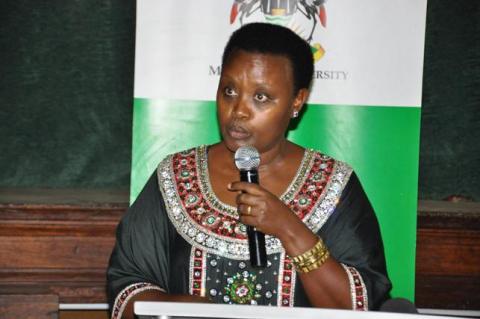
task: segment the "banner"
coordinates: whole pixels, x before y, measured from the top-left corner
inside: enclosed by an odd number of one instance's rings
[[[198,145],[218,142],[220,138],[216,119],[215,98],[219,77],[222,50],[231,33],[243,24],[256,21],[276,23],[290,28],[309,41],[315,58],[314,80],[308,103],[297,125],[289,131],[288,138],[302,146],[316,149],[350,164],[358,175],[378,216],[385,245],[388,272],[393,284],[392,296],[414,299],[416,222],[419,141],[426,0],[374,0],[358,1],[334,0],[327,2],[284,0],[280,1],[240,0],[167,1],[143,0],[137,2],[137,17],[131,201],[135,199],[161,159],[168,154]]]

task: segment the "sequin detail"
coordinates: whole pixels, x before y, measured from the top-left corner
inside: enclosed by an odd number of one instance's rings
[[[256,275],[248,271],[244,271],[227,278],[227,285],[225,288],[225,295],[224,302],[232,304],[257,304],[257,299],[261,297],[260,293],[261,285],[256,283]]]
[[[189,278],[190,280],[190,295],[205,296],[205,287],[206,265],[206,254],[200,249],[192,247],[190,259],[190,274]]]
[[[165,292],[165,290],[155,285],[144,282],[132,284],[123,289],[117,296],[114,303],[113,308],[111,315],[111,319],[120,319],[122,316],[126,306],[128,302],[131,298],[137,294],[147,290],[156,290],[160,291]]]
[[[187,242],[209,253],[213,253],[228,258],[238,260],[249,260],[248,243],[246,239],[246,227],[239,220],[236,208],[222,203],[213,193],[209,182],[206,146],[201,146],[193,149],[168,156],[160,163],[157,171],[160,189],[165,200],[169,217],[177,230]],[[352,171],[349,166],[317,152],[306,150],[301,164],[294,179],[286,191],[280,198],[312,231],[316,233],[334,210],[343,189],[349,178]],[[266,242],[267,254],[280,253],[283,249],[279,239],[266,235]]]
[[[283,252],[280,257],[280,264],[278,280],[278,285],[277,292],[278,290],[277,301],[277,306],[290,307],[294,305],[294,290],[296,278],[296,273],[293,269],[293,265],[291,259]]]
[[[366,287],[360,274],[355,268],[342,264],[342,265],[346,272],[348,276],[350,284],[350,288],[352,304],[352,310],[367,311],[368,309],[368,297]]]

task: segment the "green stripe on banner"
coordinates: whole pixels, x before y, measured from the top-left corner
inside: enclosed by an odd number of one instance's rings
[[[385,245],[389,276],[394,284],[391,296],[408,298],[413,301],[414,293],[417,193],[420,119],[420,107],[357,106],[347,105],[308,105],[298,124],[288,134],[289,139],[303,146],[314,148],[348,163],[354,168],[362,183],[378,216]],[[168,154],[202,144],[212,144],[220,139],[215,112],[215,101],[186,101],[136,98],[134,104],[133,143],[131,202],[135,199],[148,178],[154,171],[160,160]]]

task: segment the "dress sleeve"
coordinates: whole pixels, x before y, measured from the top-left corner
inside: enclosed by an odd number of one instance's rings
[[[159,188],[157,176],[153,174],[136,200],[122,219],[117,228],[115,245],[109,263],[107,274],[108,295],[112,318],[120,318],[126,304],[131,297],[145,290],[157,290],[168,292],[169,264],[169,243],[173,240],[171,228]]]
[[[363,310],[376,309],[387,299],[391,286],[387,273],[383,245],[378,222],[372,207],[356,175],[353,172],[345,187],[335,210],[325,224],[320,230],[319,234],[324,240],[332,256],[344,267],[350,280],[353,309]]]

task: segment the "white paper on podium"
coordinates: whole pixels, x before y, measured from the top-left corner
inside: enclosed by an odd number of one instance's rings
[[[367,319],[432,319],[451,318],[453,317],[410,314],[405,314],[381,312],[369,312],[329,309],[290,307],[262,306],[236,305],[211,304],[197,303],[163,302],[135,302],[134,307],[134,313],[142,319],[152,318],[165,319],[170,317],[197,318],[260,319]]]

